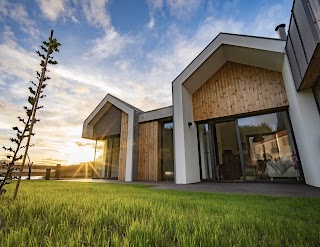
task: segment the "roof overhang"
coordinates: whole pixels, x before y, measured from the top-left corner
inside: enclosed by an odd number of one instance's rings
[[[113,105],[118,108],[122,111],[126,113],[133,118],[135,111],[138,112],[142,112],[142,111],[136,108],[117,98],[110,94],[107,94],[105,97],[83,123],[83,125],[82,138],[93,139],[94,139],[94,127],[95,125],[101,118],[110,108]]]
[[[151,121],[154,121],[167,118],[173,117],[173,107],[171,106],[167,106],[169,107],[165,107],[157,109],[142,113],[139,116],[139,123]]]
[[[259,37],[220,33],[181,73],[172,83],[178,85],[182,85],[192,94],[199,88],[219,69],[228,61],[249,65],[275,71],[281,71],[285,52],[285,41],[277,39],[265,38]]]

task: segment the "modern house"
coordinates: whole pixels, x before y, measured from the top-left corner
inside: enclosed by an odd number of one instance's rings
[[[280,39],[221,33],[182,71],[172,83],[173,106],[145,112],[113,96],[108,94],[84,122],[82,137],[96,140],[95,163],[95,177],[125,180],[155,181],[173,179],[178,184],[196,183],[203,181],[252,181],[301,180],[312,186],[320,187],[320,5],[318,0],[294,0],[288,35],[282,24],[276,28]]]

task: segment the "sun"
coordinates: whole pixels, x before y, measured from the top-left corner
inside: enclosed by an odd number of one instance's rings
[[[83,162],[95,161],[94,160],[94,152],[95,152],[94,148],[93,148],[89,146],[81,146],[71,145],[70,149],[68,151],[69,157],[67,162],[71,165],[72,164],[77,164]]]

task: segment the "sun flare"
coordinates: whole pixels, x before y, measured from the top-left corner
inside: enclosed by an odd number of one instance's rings
[[[77,164],[83,162],[95,161],[94,160],[94,148],[93,148],[89,146],[82,146],[70,145],[68,152],[69,155],[68,164]]]

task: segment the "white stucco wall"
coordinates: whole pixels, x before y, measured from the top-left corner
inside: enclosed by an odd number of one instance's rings
[[[131,111],[128,115],[128,130],[127,145],[126,164],[126,170],[125,181],[133,181],[133,165],[134,139],[134,112],[132,109]]]
[[[311,89],[298,92],[296,90],[291,71],[287,56],[285,56],[282,72],[283,77],[288,99],[289,103],[289,112],[298,149],[306,182],[308,184],[316,187],[320,187],[320,116],[313,93]]]
[[[178,184],[184,184],[200,182],[200,176],[199,159],[198,150],[197,129],[193,119],[192,97],[191,93],[186,90],[182,85],[173,84],[174,117],[174,141],[175,163],[175,182]],[[188,122],[193,123],[189,128]]]

